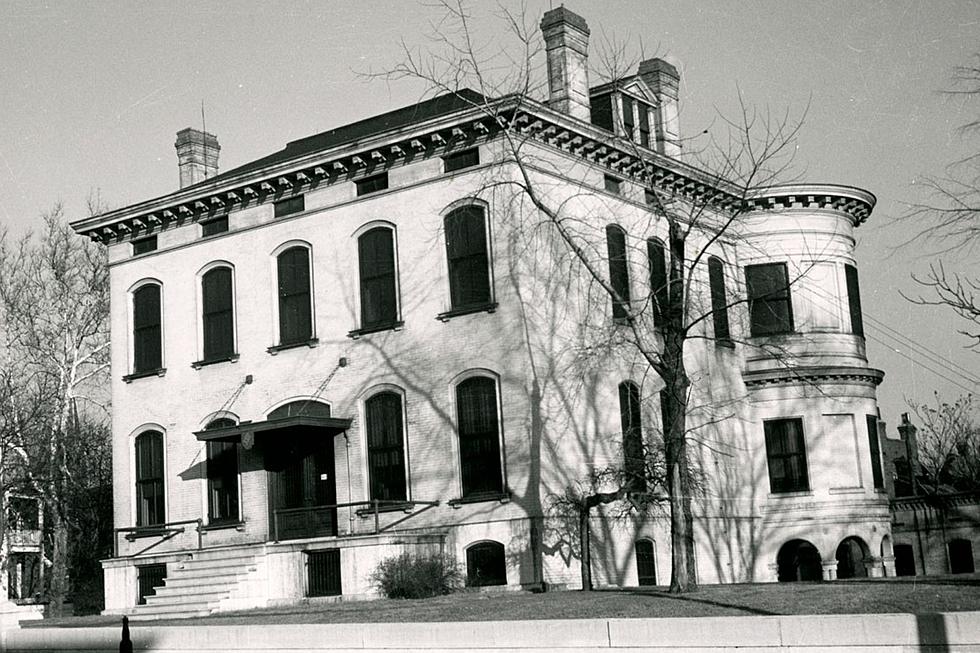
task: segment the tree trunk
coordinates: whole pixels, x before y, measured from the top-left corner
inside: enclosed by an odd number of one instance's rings
[[[55,512],[52,516],[52,561],[50,580],[48,615],[54,617],[64,616],[64,604],[67,594],[67,528],[61,516]]]
[[[581,507],[579,511],[579,529],[581,569],[582,591],[591,591],[593,588],[591,566],[590,508],[586,505]]]

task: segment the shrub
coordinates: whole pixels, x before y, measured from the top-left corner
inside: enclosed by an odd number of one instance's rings
[[[425,598],[448,594],[456,590],[461,584],[461,574],[455,559],[448,555],[438,554],[414,555],[409,553],[402,554],[382,560],[372,574],[371,579],[377,587],[382,595],[388,598]]]

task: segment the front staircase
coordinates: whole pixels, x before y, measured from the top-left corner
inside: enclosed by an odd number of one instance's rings
[[[250,548],[235,547],[227,549],[214,549],[198,551],[187,555],[186,559],[168,564],[164,585],[156,588],[155,595],[146,597],[146,604],[134,607],[130,613],[132,619],[158,619],[181,618],[207,615],[220,610],[239,609],[262,606],[265,601],[260,586],[264,580],[263,552]]]

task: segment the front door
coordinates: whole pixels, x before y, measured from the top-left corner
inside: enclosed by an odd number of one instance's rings
[[[267,453],[269,477],[270,539],[279,540],[329,536],[335,536],[337,532],[336,517],[336,499],[333,441],[333,435],[293,435],[288,433],[276,438],[273,450]]]

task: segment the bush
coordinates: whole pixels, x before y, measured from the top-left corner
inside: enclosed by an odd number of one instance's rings
[[[370,577],[382,595],[388,598],[425,598],[448,594],[456,590],[461,584],[461,574],[455,558],[442,554],[415,555],[408,553],[404,553],[381,561]]]

